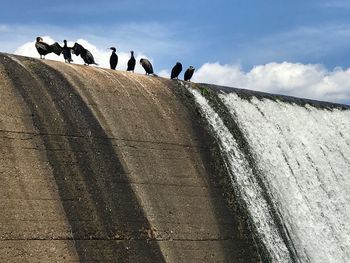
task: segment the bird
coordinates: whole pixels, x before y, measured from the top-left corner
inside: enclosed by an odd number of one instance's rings
[[[192,66],[191,66],[185,71],[184,75],[184,79],[185,81],[189,81],[189,83],[191,79],[195,70],[196,69]]]
[[[182,70],[182,64],[179,62],[177,62],[175,66],[172,68],[171,75],[171,79],[178,79],[178,77]]]
[[[40,59],[45,59],[45,55],[51,53],[50,45],[42,41],[44,40],[40,37],[37,37],[36,40],[35,46],[40,56]]]
[[[146,71],[146,75],[155,74],[153,73],[153,69],[152,65],[148,59],[142,58],[140,59],[140,63],[145,70]]]
[[[88,65],[93,64],[98,65],[94,60],[94,58],[90,51],[89,51],[86,49],[81,45],[77,43],[76,42],[72,48],[72,52],[77,56],[79,56],[79,54],[84,61],[85,65]]]
[[[127,64],[127,71],[132,71],[133,73],[135,68],[136,62],[134,55],[134,51],[130,51],[131,55],[131,56]]]
[[[43,37],[37,37],[36,40],[35,46],[40,56],[40,59],[45,59],[45,56],[48,54],[53,52],[54,53],[59,56],[62,52],[62,47],[56,41],[54,44],[50,45],[44,42],[42,38]]]
[[[74,61],[72,60],[71,55],[71,48],[67,46],[67,40],[62,41],[64,42],[64,45],[62,49],[62,53],[64,57],[66,63],[70,63]]]
[[[114,47],[109,48],[112,50],[112,53],[110,57],[110,68],[114,70],[115,70],[118,63],[118,55],[116,53],[116,48]]]

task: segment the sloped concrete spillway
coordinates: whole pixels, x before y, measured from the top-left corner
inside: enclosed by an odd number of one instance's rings
[[[202,84],[190,84],[135,74],[0,54],[0,194],[1,198],[0,233],[0,261],[23,262],[261,262],[350,262],[350,109],[346,106]]]
[[[1,200],[0,229],[0,262],[256,262],[259,257],[244,216],[239,214],[234,198],[225,199],[217,161],[211,154],[211,136],[204,128],[198,114],[186,101],[189,97],[180,92],[181,87],[168,80],[135,74],[34,59],[0,53],[0,196]]]

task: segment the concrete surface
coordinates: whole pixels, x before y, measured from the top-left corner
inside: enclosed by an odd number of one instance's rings
[[[249,232],[239,218],[228,207],[223,197],[223,190],[210,160],[208,135],[200,124],[195,113],[188,109],[179,96],[175,96],[176,82],[159,78],[119,71],[40,60],[0,53],[0,238],[0,262],[257,262],[257,253]]]

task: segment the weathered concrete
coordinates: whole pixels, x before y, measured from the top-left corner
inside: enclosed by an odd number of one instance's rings
[[[10,55],[0,54],[0,193],[1,202],[0,229],[0,261],[23,262],[205,262],[256,262],[257,258],[255,247],[245,226],[227,206],[209,152],[209,138],[193,111],[189,110],[179,96],[175,96],[176,85],[172,81],[125,72],[32,59]]]

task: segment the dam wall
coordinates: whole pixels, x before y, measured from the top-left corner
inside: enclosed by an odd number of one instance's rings
[[[0,262],[257,262],[259,255],[252,233],[244,217],[231,208],[236,206],[227,202],[215,162],[211,153],[211,137],[201,121],[198,112],[193,111],[178,83],[163,79],[93,67],[81,66],[4,54],[0,54],[0,187],[2,212],[0,216]]]
[[[0,262],[267,262],[350,262],[350,256],[350,106],[205,84],[198,84],[94,67],[83,66],[0,53],[0,194],[2,210],[0,217]]]

